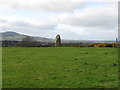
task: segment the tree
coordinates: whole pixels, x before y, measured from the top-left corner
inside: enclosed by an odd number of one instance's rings
[[[36,45],[36,41],[33,37],[27,36],[23,38],[21,44],[23,46],[27,47],[31,47]]]

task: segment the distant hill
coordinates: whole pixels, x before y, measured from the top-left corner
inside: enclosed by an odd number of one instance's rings
[[[20,41],[25,37],[29,35],[18,34],[20,33],[12,32],[11,31],[9,32],[0,33],[0,36],[2,35],[2,37],[0,37],[0,39],[1,40],[15,40]],[[32,37],[38,41],[45,42],[54,42],[54,40],[52,39],[41,37],[30,36]]]
[[[3,37],[12,36],[24,36],[15,32],[3,32],[5,33],[1,33]]]

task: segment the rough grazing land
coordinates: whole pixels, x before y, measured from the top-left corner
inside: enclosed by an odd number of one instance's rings
[[[3,88],[114,88],[119,86],[117,86],[118,78],[118,55],[117,48],[94,48],[96,47],[91,48],[83,47],[85,48],[69,47],[50,47],[42,48],[32,47],[28,48],[18,47],[4,47],[2,53],[3,51]]]

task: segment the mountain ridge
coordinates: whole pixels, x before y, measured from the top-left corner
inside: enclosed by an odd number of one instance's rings
[[[3,36],[1,37],[0,38],[0,40],[14,40],[21,41],[24,37],[28,36],[32,37],[38,41],[45,42],[52,42],[53,40],[48,38],[40,37],[32,36],[28,35],[20,34],[16,32],[11,31],[7,31],[7,32],[0,33],[0,36]]]
[[[38,41],[41,42],[47,42],[54,43],[55,41],[55,39],[48,38],[36,36],[32,36],[23,34],[20,34],[16,32],[11,31],[7,31],[7,32],[0,33],[0,38],[1,42],[3,40],[8,40],[21,41],[24,37],[28,36],[32,37]],[[62,43],[84,43],[88,44],[95,43],[111,43],[116,41],[99,41],[85,40],[66,40],[62,39]]]

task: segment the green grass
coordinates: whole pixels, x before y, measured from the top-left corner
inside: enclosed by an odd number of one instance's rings
[[[92,47],[94,48],[86,47],[82,48],[72,47],[48,47],[44,48],[30,47],[26,48],[24,47],[4,47],[2,52],[3,54],[3,88],[114,88],[118,87],[118,53],[117,48],[98,48]]]

